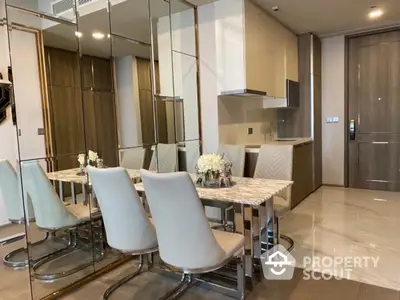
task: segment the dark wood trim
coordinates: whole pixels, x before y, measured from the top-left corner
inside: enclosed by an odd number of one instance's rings
[[[199,150],[200,156],[203,152],[202,141],[202,122],[201,101],[201,89],[200,68],[200,55],[199,34],[199,30],[198,11],[197,7],[194,8],[195,30],[195,36],[196,58],[196,65],[197,69],[196,72],[197,94],[198,123],[199,137],[198,136],[199,142]]]
[[[332,187],[342,187],[340,188],[346,187],[344,185],[334,184],[324,184],[321,186]]]
[[[349,141],[348,137],[349,119],[349,43],[350,37],[345,37],[345,54],[344,59],[345,57],[345,70],[344,79],[345,93],[344,97],[345,101],[344,106],[344,119],[345,117],[344,126],[344,150],[343,148],[344,154],[344,186],[349,188]]]

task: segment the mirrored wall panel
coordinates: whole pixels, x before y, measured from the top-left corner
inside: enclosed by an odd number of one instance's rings
[[[6,299],[31,299],[30,276],[28,265],[28,253],[26,249],[27,241],[25,226],[25,214],[28,219],[31,219],[33,215],[32,207],[25,206],[21,192],[19,176],[18,175],[19,165],[17,160],[18,152],[16,130],[16,118],[12,84],[13,79],[9,52],[8,35],[6,23],[5,3],[1,1],[0,17],[2,21],[0,25],[0,53],[1,57],[0,62],[0,90],[1,94],[0,103],[0,136],[1,140],[0,153],[0,256],[2,260],[0,267],[0,297]],[[23,36],[24,32],[19,33]]]
[[[198,69],[194,8],[180,1],[148,0],[103,1],[59,0],[6,0],[0,35],[2,62],[0,66],[0,136],[7,141],[7,146],[0,149],[0,245],[5,261],[0,269],[8,299],[40,299],[53,295],[60,295],[72,285],[97,271],[128,260],[129,256],[112,247],[111,237],[103,221],[101,194],[96,192],[94,182],[89,175],[92,167],[100,168],[125,167],[133,183],[140,181],[139,169],[143,168],[162,173],[180,171],[195,172],[195,166],[201,151],[199,128]]]
[[[93,231],[92,227],[97,212],[92,209],[86,176],[80,172],[78,154],[87,153],[85,142],[85,132],[79,54],[79,36],[76,22],[31,11],[20,2],[19,6],[7,5],[8,27],[13,93],[15,100],[15,127],[17,135],[17,175],[20,179],[20,194],[26,208],[26,219],[25,217],[32,299],[40,299],[57,291],[85,277],[94,271],[93,258],[102,255],[101,250],[94,250],[92,239]]]

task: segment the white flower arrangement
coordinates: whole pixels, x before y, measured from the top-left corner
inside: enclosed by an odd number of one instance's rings
[[[98,158],[98,154],[95,152],[91,150],[89,150],[88,155],[88,161],[91,162],[96,162]]]
[[[215,172],[217,173],[222,172],[224,168],[225,162],[222,156],[218,154],[212,153],[214,154],[205,154],[199,157],[197,164],[197,168],[199,173]]]
[[[97,162],[98,158],[99,158],[97,153],[89,149],[87,159],[88,163],[93,163]],[[81,164],[79,165],[84,165],[85,163],[85,154],[79,154],[78,157],[78,162]]]

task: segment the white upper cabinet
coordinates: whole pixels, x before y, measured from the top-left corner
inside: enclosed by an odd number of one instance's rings
[[[227,93],[240,90],[251,90],[263,92],[270,96],[279,97],[286,97],[286,79],[298,81],[298,55],[297,36],[250,1],[244,0],[221,0],[208,5],[213,6],[215,27],[210,30],[215,30],[216,57],[218,85],[219,94]],[[200,43],[211,43],[206,40],[201,40]]]

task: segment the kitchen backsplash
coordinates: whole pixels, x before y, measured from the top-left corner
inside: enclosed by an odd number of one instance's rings
[[[227,96],[220,96],[218,102],[219,126],[219,137],[220,143],[233,144],[262,144],[271,140],[274,140],[276,136],[276,109],[262,109],[262,101],[260,98]],[[252,129],[252,134],[249,134],[249,128]]]

